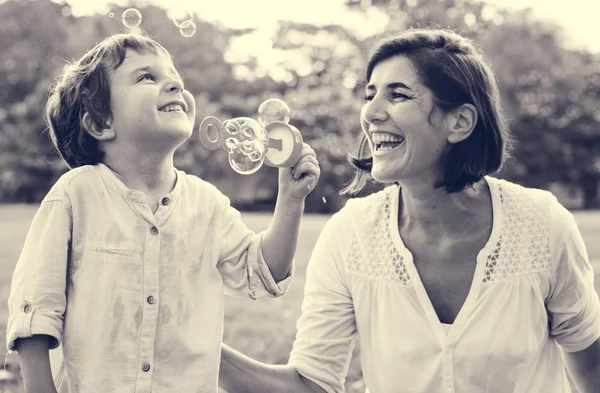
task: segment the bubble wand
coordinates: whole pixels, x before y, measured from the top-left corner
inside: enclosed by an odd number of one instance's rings
[[[258,121],[247,117],[240,117],[226,120],[222,122],[214,116],[209,116],[203,119],[199,127],[200,142],[209,150],[217,150],[220,146],[228,153],[230,166],[237,172],[244,175],[255,173],[265,164],[272,167],[291,167],[299,160],[303,146],[302,136],[297,128],[289,124],[290,110],[286,103],[278,99],[268,99],[261,104],[258,109]]]

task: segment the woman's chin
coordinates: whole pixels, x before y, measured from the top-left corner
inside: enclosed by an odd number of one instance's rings
[[[400,177],[397,172],[392,172],[387,168],[380,168],[374,167],[371,171],[371,177],[378,182],[383,183],[391,183],[398,182]]]

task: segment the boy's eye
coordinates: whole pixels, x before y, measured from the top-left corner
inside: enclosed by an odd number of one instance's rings
[[[152,74],[148,73],[144,73],[138,78],[138,82],[146,79],[153,80],[155,80],[154,76]]]

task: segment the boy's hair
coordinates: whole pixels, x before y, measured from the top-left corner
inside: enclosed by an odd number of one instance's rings
[[[147,36],[128,34],[117,34],[106,38],[86,53],[76,62],[65,65],[62,73],[51,87],[49,96],[45,109],[44,117],[53,144],[69,168],[96,164],[104,160],[104,153],[100,148],[99,141],[87,133],[82,122],[83,116],[87,111],[94,126],[100,129],[105,128],[111,116],[110,103],[111,96],[108,73],[119,67],[125,60],[127,49],[141,53],[163,54],[171,58],[169,52],[161,45]]]
[[[511,141],[509,129],[501,111],[499,91],[493,72],[473,43],[466,38],[451,31],[440,29],[414,29],[392,35],[377,42],[369,57],[365,79],[369,80],[375,66],[382,61],[398,55],[406,56],[411,62],[421,82],[433,92],[435,107],[445,111],[451,111],[466,103],[474,105],[478,114],[477,123],[472,133],[467,139],[451,145],[443,160],[443,174],[436,184],[436,188],[445,187],[448,193],[458,192],[476,183],[486,175],[498,171],[507,157]],[[356,169],[354,180],[341,191],[342,194],[359,194],[367,185],[372,165],[372,157],[368,156],[368,142],[363,134],[357,157],[349,154],[349,161]]]

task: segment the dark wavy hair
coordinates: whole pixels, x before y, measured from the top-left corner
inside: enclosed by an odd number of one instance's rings
[[[49,96],[45,109],[44,117],[53,145],[69,168],[96,164],[104,160],[104,153],[101,149],[98,141],[86,132],[82,123],[83,115],[87,112],[96,127],[105,128],[111,116],[110,105],[110,90],[108,73],[119,67],[125,59],[127,50],[133,50],[140,54],[150,53],[171,56],[165,48],[148,36],[129,34],[117,34],[106,38],[86,53],[76,62],[65,65],[62,73],[51,87]]]
[[[466,103],[474,105],[478,114],[477,124],[469,137],[461,142],[452,144],[443,158],[443,177],[436,182],[435,188],[445,187],[448,193],[458,192],[480,181],[485,175],[497,172],[508,157],[511,144],[510,132],[501,110],[498,86],[490,66],[485,62],[481,53],[471,41],[451,31],[440,29],[413,29],[388,36],[376,42],[369,57],[366,72],[366,81],[370,80],[374,68],[378,63],[398,55],[406,56],[411,62],[420,80],[433,94],[435,107],[444,111],[451,111]],[[354,195],[363,191],[371,179],[372,158],[369,154],[367,136],[362,135],[356,156],[349,154],[347,159],[356,169],[354,178],[340,193]]]

